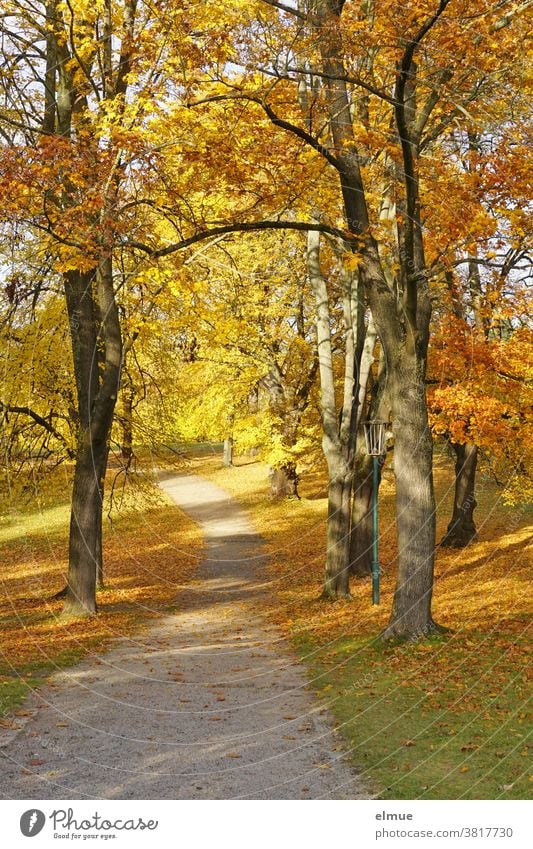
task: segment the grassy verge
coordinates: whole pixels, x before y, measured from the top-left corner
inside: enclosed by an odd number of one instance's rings
[[[113,509],[104,522],[105,587],[98,592],[99,616],[65,623],[61,618],[62,601],[52,598],[66,583],[70,483],[67,469],[48,476],[45,487],[10,496],[8,511],[0,518],[0,555],[2,559],[0,610],[0,716],[19,708],[27,693],[56,670],[76,662],[89,651],[101,651],[113,638],[134,633],[153,618],[174,607],[179,590],[192,576],[202,552],[201,532],[196,524],[181,512],[153,485],[147,482],[114,499]]]
[[[301,638],[296,642],[301,656],[309,664],[314,682],[324,702],[334,713],[353,760],[359,770],[380,788],[379,797],[388,799],[441,798],[468,799],[529,798],[529,758],[527,714],[525,704],[526,689],[519,663],[494,646],[486,647],[484,634],[473,634],[467,647],[462,639],[433,638],[420,645],[384,647],[365,637],[343,637],[324,650],[315,640]],[[471,660],[471,653],[481,656],[474,665]]]
[[[303,481],[301,501],[269,502],[266,469],[257,463],[230,469],[220,469],[220,460],[199,461],[198,470],[228,490],[249,509],[270,553],[271,578],[276,600],[270,613],[293,639],[320,697],[334,714],[353,761],[383,798],[528,798],[531,789],[527,684],[528,628],[532,619],[526,590],[531,561],[530,510],[505,507],[500,500],[501,492],[481,476],[479,483],[477,519],[481,539],[464,550],[440,550],[437,555],[434,612],[437,621],[453,630],[450,635],[402,645],[384,645],[376,638],[389,617],[395,580],[395,535],[393,475],[385,473],[380,498],[380,558],[384,569],[381,606],[371,606],[369,580],[353,581],[353,603],[319,601],[323,565],[326,507],[324,477],[319,473]],[[437,461],[435,477],[438,508],[438,535],[442,535],[450,514],[453,478],[451,461],[441,455]]]

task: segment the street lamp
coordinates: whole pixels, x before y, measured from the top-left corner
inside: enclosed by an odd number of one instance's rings
[[[373,546],[372,569],[372,602],[375,606],[380,603],[380,584],[378,550],[378,490],[379,468],[379,458],[383,456],[386,450],[385,444],[387,423],[379,420],[363,421],[364,432],[367,451],[372,458],[373,464],[373,504],[372,508],[373,516]]]

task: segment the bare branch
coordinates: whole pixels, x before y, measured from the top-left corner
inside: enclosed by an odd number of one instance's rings
[[[153,259],[164,257],[204,240],[225,234],[241,232],[255,232],[269,230],[290,230],[302,232],[312,231],[326,233],[336,237],[352,245],[356,240],[345,231],[324,224],[309,222],[299,222],[283,220],[264,220],[255,222],[244,222],[222,225],[201,231],[187,238],[163,248],[155,249],[143,243],[135,241],[125,241],[122,246],[136,249],[145,253]]]
[[[306,19],[306,15],[296,8],[287,5],[276,0],[261,0],[266,4],[272,7],[278,8],[280,10],[286,13],[305,21]]]
[[[376,87],[362,80],[358,77],[353,76],[349,74],[330,74],[313,69],[308,71],[304,69],[288,67],[284,69],[288,73],[294,73],[305,74],[311,76],[315,76],[327,80],[340,81],[355,85],[362,88],[372,94],[394,106],[395,104],[395,98],[382,91]]]
[[[29,407],[25,406],[7,405],[0,401],[0,409],[7,413],[14,413],[28,416],[37,424],[61,442],[69,458],[73,459],[75,456],[75,452],[68,444],[63,435],[54,428],[52,424]]]

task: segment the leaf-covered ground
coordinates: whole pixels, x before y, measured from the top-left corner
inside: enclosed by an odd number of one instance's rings
[[[499,488],[480,474],[477,488],[479,541],[464,550],[438,550],[433,613],[437,621],[451,629],[450,635],[416,643],[390,646],[375,639],[389,617],[395,580],[394,493],[392,472],[385,472],[380,498],[380,559],[383,569],[381,606],[372,607],[369,580],[352,581],[353,602],[328,603],[319,599],[324,559],[326,501],[323,475],[303,479],[301,501],[270,502],[266,467],[252,462],[226,470],[217,461],[203,462],[200,469],[248,506],[270,552],[272,583],[278,602],[271,612],[290,634],[310,669],[316,689],[334,713],[357,766],[376,784],[383,798],[523,798],[529,795],[531,766],[528,742],[531,728],[528,695],[528,630],[532,614],[527,591],[531,568],[531,511],[521,506],[504,507]],[[438,505],[438,539],[443,535],[450,514],[453,491],[452,461],[444,455],[437,455],[435,479]]]
[[[371,606],[369,580],[352,581],[353,603],[319,601],[324,555],[326,497],[323,474],[304,477],[301,501],[270,502],[266,467],[249,462],[228,470],[220,468],[220,459],[196,459],[192,468],[217,482],[247,506],[269,549],[272,584],[272,616],[289,635],[307,664],[319,695],[333,712],[355,763],[383,798],[525,798],[530,788],[527,634],[532,614],[527,592],[531,561],[531,510],[501,504],[501,491],[481,475],[477,488],[479,541],[463,551],[439,550],[437,560],[434,611],[436,620],[452,629],[450,635],[414,644],[384,645],[376,638],[389,616],[395,577],[394,492],[392,473],[385,471],[380,498],[380,558],[383,569],[381,606]],[[113,636],[132,633],[174,602],[179,587],[191,577],[202,550],[198,528],[148,484],[132,489],[105,524],[106,589],[99,593],[100,617],[66,624],[59,617],[62,602],[45,600],[64,586],[68,524],[68,481],[58,473],[40,492],[10,498],[11,510],[0,520],[0,544],[3,562],[0,643],[0,711],[15,710],[29,690],[58,667],[76,662],[87,650],[101,650]],[[440,537],[444,531],[451,509],[452,461],[440,454],[435,465]]]
[[[165,498],[158,488],[146,481],[130,489],[125,497],[116,492],[111,518],[104,518],[105,588],[98,592],[99,616],[65,623],[60,617],[63,601],[50,598],[65,586],[70,487],[67,475],[58,471],[47,478],[45,485],[6,498],[10,506],[0,519],[0,554],[2,562],[0,587],[0,715],[20,704],[29,691],[57,668],[76,662],[88,651],[102,649],[112,638],[132,633],[159,613],[172,607],[179,590],[191,577],[202,554],[202,539],[198,526]],[[115,473],[110,472],[110,486]]]

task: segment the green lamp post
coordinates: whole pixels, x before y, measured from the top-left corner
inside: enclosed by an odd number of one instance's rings
[[[372,603],[377,606],[380,602],[380,583],[378,549],[378,493],[379,471],[379,460],[384,454],[386,449],[385,444],[387,423],[379,420],[364,421],[363,424],[367,453],[372,456],[373,466],[373,486],[372,499],[373,533],[372,578]]]

